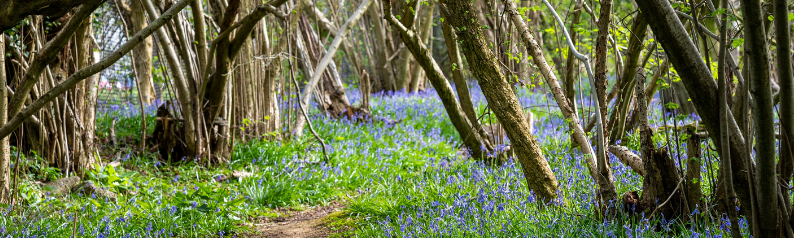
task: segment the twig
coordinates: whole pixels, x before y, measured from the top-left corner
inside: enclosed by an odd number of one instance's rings
[[[653,217],[658,210],[663,206],[664,206],[670,201],[677,191],[681,186],[685,180],[683,179],[681,179],[674,190],[673,191],[670,195],[663,203],[656,207],[653,211],[649,216],[649,217]]]
[[[294,76],[294,71],[292,61],[288,59],[288,63],[290,68],[290,76],[295,86],[298,103],[299,108],[301,113],[304,117],[309,128],[311,132],[315,138],[321,145],[323,154],[326,162],[330,161],[326,151],[326,145],[323,139],[318,135],[314,129],[308,116],[306,111],[301,103],[301,99],[300,90],[298,83]],[[291,45],[289,45],[289,50],[291,53]]]

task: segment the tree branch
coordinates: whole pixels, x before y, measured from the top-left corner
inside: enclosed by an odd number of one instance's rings
[[[31,104],[19,113],[14,116],[11,120],[0,128],[0,138],[4,138],[7,136],[27,119],[58,96],[73,87],[84,79],[101,71],[107,68],[117,61],[145,39],[171,19],[178,12],[193,0],[182,0],[175,4],[158,19],[132,37],[118,49],[110,54],[100,62],[79,70],[41,96]],[[17,97],[22,93],[17,92]],[[82,6],[81,9],[87,6]]]

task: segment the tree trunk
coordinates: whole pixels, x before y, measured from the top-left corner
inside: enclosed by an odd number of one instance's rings
[[[152,61],[153,45],[153,41],[152,37],[148,37],[133,50],[133,62],[135,65],[135,75],[139,78],[138,81],[139,92],[144,103],[149,104],[153,103],[155,99],[155,93],[152,78],[152,71],[153,65]],[[131,31],[129,35],[133,35],[148,26],[148,23],[146,17],[146,12],[140,0],[132,0],[130,3],[130,18]]]
[[[607,118],[607,108],[608,106],[606,89],[607,85],[607,72],[606,65],[608,49],[607,46],[609,34],[609,28],[611,20],[612,9],[613,7],[612,0],[603,0],[600,2],[601,6],[598,24],[598,31],[596,43],[595,68],[595,89],[597,93],[600,107],[600,112],[603,118]],[[603,151],[605,149],[600,147],[596,148]],[[608,131],[603,132],[607,133]]]
[[[474,126],[484,140],[489,139],[478,120],[476,110],[471,96],[469,87],[467,82],[463,75],[463,63],[460,54],[457,36],[448,22],[443,22],[441,25],[449,58],[452,66],[451,73],[452,71],[452,77],[462,109],[470,123]]]
[[[95,107],[97,95],[97,83],[99,79],[99,74],[94,74],[75,86],[70,102],[68,102],[73,108],[74,117],[69,120],[73,123],[71,126],[74,139],[69,141],[72,145],[73,150],[74,166],[73,170],[81,177],[84,177],[86,172],[96,163],[94,140],[94,135]],[[75,35],[76,50],[75,52],[77,63],[80,69],[87,67],[98,62],[99,58],[98,52],[94,52],[91,47],[93,31],[92,29],[93,17],[88,17]]]
[[[694,131],[690,129],[687,129],[687,135],[689,135],[687,142],[687,154],[685,183],[687,204],[689,205],[689,211],[694,211],[697,209],[701,211],[708,209],[705,205],[705,203],[701,201],[702,197],[702,193],[701,186],[702,182],[701,173],[701,160],[702,156],[701,139],[699,135]]]
[[[542,153],[538,143],[530,131],[521,106],[515,95],[511,86],[502,72],[494,54],[489,49],[481,28],[482,23],[478,20],[476,15],[479,10],[475,10],[471,1],[445,1],[449,12],[448,19],[452,25],[461,30],[458,35],[463,39],[462,46],[466,49],[464,53],[471,69],[478,81],[487,100],[500,122],[504,127],[523,170],[529,188],[545,201],[549,201],[556,197],[557,181]]]
[[[622,139],[625,131],[625,123],[628,116],[628,110],[632,102],[634,92],[632,84],[635,82],[634,78],[636,69],[640,67],[639,59],[643,49],[643,44],[647,30],[647,23],[642,13],[638,13],[632,26],[629,37],[629,43],[626,56],[625,65],[620,76],[622,77],[619,95],[617,99],[615,108],[612,113],[609,120],[609,144],[613,144],[618,140]]]
[[[764,27],[744,27],[745,41],[745,53],[748,58],[752,96],[755,103],[753,118],[757,126],[757,130],[755,142],[756,159],[757,163],[756,172],[758,212],[759,237],[772,237],[778,235],[778,220],[777,191],[775,147],[775,128],[769,67],[769,60],[766,41],[766,33]],[[760,0],[742,0],[742,12],[746,26],[761,26],[764,22]]]
[[[777,75],[780,88],[780,132],[781,136],[780,140],[778,172],[782,180],[786,183],[790,184],[792,179],[792,175],[794,168],[794,149],[793,151],[794,141],[794,80],[792,74],[792,64],[790,52],[791,48],[790,26],[789,25],[787,0],[774,0],[774,16],[776,47],[776,55],[777,59],[776,63]],[[787,208],[790,207],[790,196],[783,196]],[[786,191],[785,185],[781,185],[781,190]]]
[[[407,28],[396,20],[390,13],[390,2],[384,2],[384,12],[388,15],[384,16],[399,33],[408,50],[413,54],[424,71],[428,73],[428,77],[433,86],[436,90],[453,125],[466,146],[471,152],[472,157],[479,158],[487,158],[493,148],[481,137],[473,123],[468,120],[463,110],[457,100],[448,81],[444,76],[441,70],[430,54],[429,50],[422,45],[415,31]]]
[[[10,159],[10,150],[9,137],[7,136],[0,139],[0,203],[7,203],[10,201],[11,193],[10,189],[12,181],[11,182]],[[5,37],[0,36],[0,86],[5,87],[7,84],[7,77],[5,69],[6,67],[5,60],[6,56],[5,47]],[[7,90],[0,90],[0,124],[5,125],[8,118],[7,112],[8,104],[7,100],[8,96]]]
[[[576,102],[576,89],[575,91],[576,76],[579,69],[580,63],[570,50],[568,54],[565,65],[566,67],[565,74],[563,80],[564,92],[570,106],[575,115],[578,112]],[[575,6],[574,6],[571,24],[569,28],[574,29],[580,20],[582,10],[583,0],[576,0]],[[577,43],[577,31],[572,31],[570,34],[570,39],[575,46]],[[578,145],[572,135],[570,140],[573,147],[579,146]],[[573,116],[578,117],[578,114]]]
[[[372,80],[375,86],[374,90],[375,92],[386,91],[395,91],[394,85],[395,85],[392,68],[392,63],[389,62],[388,58],[390,54],[389,48],[386,43],[386,39],[389,35],[387,34],[382,20],[383,18],[379,12],[383,8],[374,7],[370,7],[367,13],[370,19],[374,33],[375,43],[374,51],[376,51],[376,58],[373,73],[372,75],[377,76],[377,80]],[[380,1],[373,3],[377,5]]]
[[[637,93],[637,111],[640,123],[641,158],[645,168],[646,174],[643,179],[643,188],[642,199],[640,203],[641,210],[649,210],[652,217],[658,211],[666,219],[674,219],[680,215],[683,197],[679,188],[682,182],[676,166],[674,162],[668,155],[666,148],[656,149],[652,140],[653,134],[648,122],[647,107],[645,103],[645,82],[644,69],[637,69],[636,84],[635,90]]]
[[[666,52],[691,52],[687,54],[668,54],[668,58],[680,76],[690,96],[710,135],[719,149],[724,145],[718,142],[720,131],[720,124],[724,123],[719,118],[717,98],[717,86],[713,79],[709,69],[699,54],[695,45],[690,38],[669,2],[662,0],[637,1],[641,12],[645,15],[650,26],[654,33],[656,39],[662,46]],[[735,176],[732,176],[736,185],[738,196],[741,204],[751,204],[749,186],[750,180],[745,171],[752,166],[744,163],[743,156],[746,145],[738,126],[732,115],[727,120],[730,137],[730,144],[726,145],[730,150],[732,169]]]
[[[422,14],[423,13],[422,17],[419,22],[420,29],[419,30],[419,35],[421,42],[425,47],[432,51],[432,48],[428,47],[430,40],[433,24],[433,17],[435,6],[435,1],[428,1],[426,6],[425,4],[421,9]],[[424,77],[424,71],[419,67],[413,67],[411,74],[412,76],[410,83],[410,87],[408,91],[412,93],[418,92],[421,81],[423,81]]]

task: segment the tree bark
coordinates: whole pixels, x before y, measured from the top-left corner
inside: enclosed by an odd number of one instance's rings
[[[646,1],[637,1],[640,10],[645,16],[654,33],[656,39],[662,46],[666,52],[691,52],[687,54],[668,54],[668,58],[677,71],[691,97],[692,101],[703,120],[709,134],[715,142],[719,142],[720,126],[723,122],[719,118],[717,98],[717,86],[713,79],[709,69],[701,57],[669,2],[662,0],[648,0]],[[745,148],[745,142],[735,120],[730,116],[725,122],[730,133],[730,144],[726,145],[730,150],[732,161],[733,178],[737,188],[737,193],[741,204],[751,204],[750,197],[750,192],[747,188],[750,182],[746,172],[751,165],[747,165],[742,158]],[[715,143],[719,149],[724,144]]]
[[[755,141],[756,158],[757,164],[756,171],[758,212],[759,237],[772,237],[778,235],[778,219],[776,167],[774,110],[773,108],[769,67],[769,60],[766,41],[766,33],[764,27],[744,27],[745,41],[745,53],[748,58],[751,87],[751,94],[755,102],[755,109],[753,115],[757,130]],[[760,0],[742,0],[742,12],[746,26],[761,26],[764,22]]]
[[[792,74],[791,47],[790,29],[788,15],[789,10],[787,5],[786,0],[774,0],[774,16],[776,48],[776,63],[777,75],[780,88],[780,132],[781,136],[780,141],[778,171],[782,180],[790,184],[794,170],[794,132],[794,80]],[[783,196],[787,208],[790,207],[790,196]],[[782,191],[786,191],[786,187],[781,187]]]
[[[427,48],[432,51],[432,48],[428,47],[432,30],[433,25],[433,16],[435,8],[435,1],[427,1],[428,4],[422,6],[421,10],[423,14],[420,20],[418,25],[420,26],[419,32],[419,36],[423,45]],[[425,77],[424,72],[420,67],[413,67],[411,74],[412,75],[410,83],[410,87],[408,89],[409,92],[414,93],[418,92],[420,86]]]
[[[625,131],[625,125],[628,114],[628,110],[632,102],[634,91],[632,85],[636,70],[640,65],[638,61],[643,49],[643,44],[647,30],[647,23],[642,13],[637,13],[629,35],[629,43],[626,56],[625,65],[621,74],[622,79],[619,94],[617,98],[616,105],[610,117],[609,124],[609,144],[613,144],[618,140],[622,139]]]
[[[476,110],[471,96],[469,87],[467,82],[463,75],[463,64],[458,45],[458,40],[457,36],[448,22],[443,22],[441,25],[449,58],[452,66],[451,73],[452,71],[452,77],[461,107],[467,118],[472,125],[479,132],[481,137],[485,140],[488,138],[486,134],[478,120]]]
[[[152,71],[153,65],[152,61],[153,45],[153,41],[152,37],[148,37],[133,50],[133,62],[137,71],[135,75],[139,78],[138,82],[139,92],[144,103],[149,104],[153,103],[155,99],[155,93],[152,78]],[[141,1],[139,0],[132,0],[130,4],[130,18],[131,31],[130,35],[133,35],[148,26],[148,23],[146,19],[146,12]]]
[[[311,78],[305,86],[301,96],[302,100],[301,103],[305,109],[307,107],[313,91],[324,74],[324,72],[331,62],[336,51],[341,44],[351,26],[355,24],[357,21],[370,6],[373,0],[364,0],[364,1],[340,28],[339,32],[325,53],[323,57],[319,62],[311,75]],[[344,110],[352,110],[349,103],[344,95],[344,89],[339,85],[327,85],[323,85],[327,89],[331,89],[335,88],[330,95],[334,97],[340,97],[344,96],[344,99],[341,106],[334,106],[338,109],[332,111],[332,116],[338,116],[338,113]],[[306,120],[299,117],[296,123],[295,132],[295,136],[301,136]],[[327,92],[322,92],[326,95],[330,94]],[[339,91],[341,92],[341,96],[337,95]],[[339,100],[331,100],[334,101],[341,101]]]
[[[607,108],[608,106],[606,89],[607,85],[607,67],[606,63],[608,50],[607,46],[609,33],[609,28],[611,21],[612,8],[613,8],[612,0],[602,0],[600,2],[601,6],[598,24],[598,31],[596,43],[595,68],[595,89],[598,95],[597,99],[599,102],[602,118],[607,118]],[[599,146],[597,149],[601,150],[605,149]]]
[[[428,75],[430,81],[436,90],[453,125],[456,129],[467,148],[471,151],[472,157],[479,158],[487,158],[487,154],[492,151],[492,147],[481,137],[481,133],[477,132],[473,122],[469,121],[460,105],[456,99],[448,80],[444,76],[440,68],[434,60],[428,49],[424,47],[415,31],[407,28],[396,20],[390,13],[390,2],[384,2],[383,8],[386,14],[385,18],[399,33],[408,50],[413,54],[419,64]]]
[[[82,82],[78,83],[72,91],[72,96],[69,104],[72,105],[74,117],[66,117],[70,123],[73,139],[69,140],[73,151],[74,165],[73,169],[79,177],[84,177],[87,171],[96,163],[94,141],[94,129],[96,94],[96,84],[99,77],[98,73],[90,76]],[[88,17],[75,35],[75,52],[78,68],[84,68],[94,64],[96,59],[91,46],[93,32],[92,27],[93,21],[93,17]]]
[[[448,19],[452,25],[461,30],[458,34],[464,40],[462,44],[466,58],[473,73],[481,86],[486,99],[504,128],[521,165],[529,187],[543,200],[548,201],[556,197],[557,181],[542,153],[538,143],[529,130],[522,108],[515,95],[511,86],[502,72],[494,54],[489,49],[488,44],[485,40],[480,22],[475,14],[480,11],[474,9],[471,1],[445,1],[449,12]]]
[[[701,150],[701,138],[696,132],[690,129],[686,129],[689,136],[687,140],[687,154],[685,184],[686,190],[687,202],[690,211],[709,209],[704,207],[705,203],[701,201],[702,196],[701,183],[701,159],[702,155]]]
[[[394,86],[395,84],[392,72],[392,65],[389,61],[388,58],[390,54],[389,48],[386,43],[386,39],[389,35],[387,34],[382,20],[383,18],[379,12],[383,8],[374,7],[370,7],[367,13],[368,14],[373,27],[375,42],[376,62],[373,68],[373,75],[377,75],[377,79],[371,81],[375,82],[374,85],[379,85],[379,87],[374,88],[375,92],[384,91],[392,91],[396,90]],[[373,4],[378,4],[379,1],[375,3]]]
[[[9,136],[3,136],[0,140],[0,203],[7,203],[10,201],[11,193],[10,188],[12,183],[10,175],[11,174],[10,167],[10,151]],[[7,83],[7,77],[5,69],[5,61],[6,57],[5,46],[5,37],[0,36],[0,86],[6,87]],[[0,124],[5,125],[8,118],[7,110],[8,106],[8,90],[0,90]]]

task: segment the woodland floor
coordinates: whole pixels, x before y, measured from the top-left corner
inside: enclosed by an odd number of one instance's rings
[[[331,214],[335,212],[341,212],[344,208],[344,204],[337,202],[332,202],[331,204],[323,206],[316,206],[307,210],[299,211],[290,210],[285,212],[284,216],[273,218],[258,218],[254,221],[261,222],[253,225],[253,232],[249,234],[244,234],[243,237],[253,237],[276,238],[280,237],[287,238],[318,238],[331,236],[334,232],[329,226]]]
[[[534,134],[559,183],[559,195],[551,204],[541,204],[527,187],[520,165],[511,160],[499,166],[490,166],[468,158],[460,153],[460,140],[435,92],[431,90],[417,94],[377,94],[372,97],[373,120],[363,122],[332,119],[313,111],[311,120],[315,129],[326,142],[330,161],[322,161],[322,150],[311,136],[280,140],[251,140],[237,143],[230,163],[210,166],[191,160],[167,164],[153,152],[102,143],[103,166],[98,166],[84,178],[118,194],[118,201],[72,194],[66,197],[53,197],[37,184],[62,178],[60,171],[37,167],[42,159],[36,156],[21,160],[26,171],[21,178],[19,199],[25,204],[14,212],[0,207],[0,237],[377,237],[722,237],[728,236],[728,220],[709,212],[714,202],[691,214],[693,221],[667,220],[627,217],[606,221],[595,216],[593,189],[596,185],[589,177],[582,153],[571,148],[565,122],[544,93],[523,89],[518,91],[519,101],[537,116]],[[116,132],[125,143],[135,144],[141,130],[141,117],[121,110],[98,113],[98,137],[106,138],[112,121],[117,117]],[[642,178],[614,157],[610,157],[618,193],[641,190]],[[478,112],[487,112],[484,99],[477,85],[472,85],[472,95]],[[681,139],[668,141],[664,133],[656,133],[654,140],[659,145],[679,143],[675,148],[686,148]],[[632,131],[625,140],[627,147],[636,152],[639,147],[639,135]],[[669,124],[659,110],[654,110],[650,119],[653,126]],[[704,188],[711,188],[716,180],[713,173],[703,173]],[[705,172],[717,167],[710,156],[702,166]],[[356,90],[350,89],[351,103],[361,100]],[[147,117],[148,130],[154,127],[154,114]],[[675,151],[676,159],[686,160],[685,151]],[[497,120],[484,114],[483,123],[490,124]],[[741,218],[738,222],[745,232],[747,223]],[[678,123],[690,123],[693,118],[684,118]],[[585,100],[582,109],[593,110]],[[704,189],[704,196],[709,197],[712,190]],[[660,109],[658,99],[651,103]],[[233,176],[244,171],[248,176]]]

